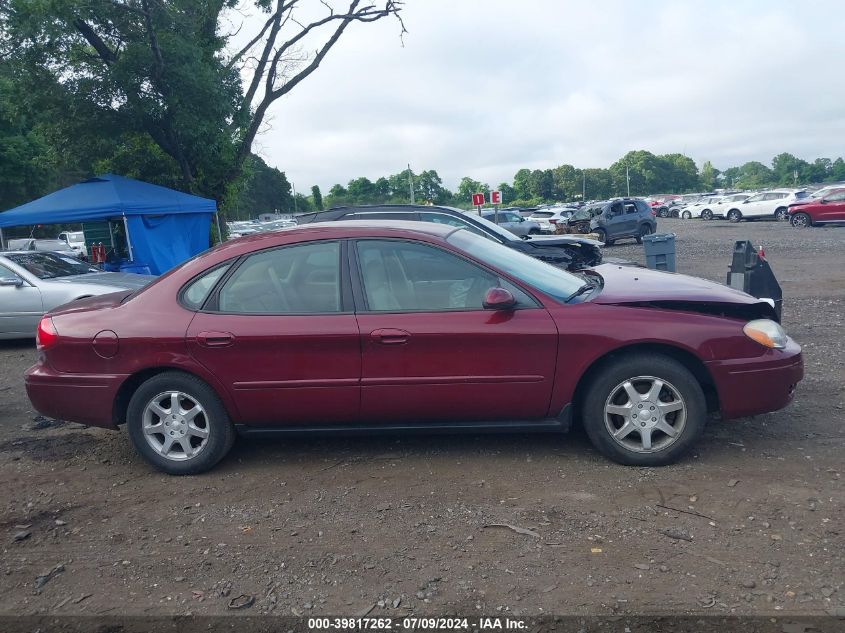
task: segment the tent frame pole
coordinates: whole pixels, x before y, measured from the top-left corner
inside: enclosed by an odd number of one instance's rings
[[[0,250],[5,250],[5,239],[4,237],[2,228],[0,228]]]
[[[130,262],[134,262],[134,258],[133,249],[131,241],[127,219],[125,215],[123,215],[123,222],[126,239],[128,251],[129,259]]]
[[[221,244],[223,243],[223,235],[221,229],[219,214],[219,210],[218,212],[215,212],[215,219],[218,232],[218,243]]]

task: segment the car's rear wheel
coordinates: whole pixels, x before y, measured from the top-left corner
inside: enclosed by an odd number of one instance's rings
[[[787,208],[781,207],[775,210],[775,219],[778,221],[785,221],[788,219],[788,215]]]
[[[647,224],[643,224],[639,230],[639,235],[635,239],[638,244],[642,244],[643,240],[643,237],[652,233],[651,226]]]
[[[730,222],[734,223],[738,223],[742,219],[742,215],[740,211],[736,209],[731,209],[727,214],[727,218]]]
[[[804,228],[812,226],[812,219],[808,214],[803,212],[799,212],[794,214],[791,219],[791,226],[798,228]]]
[[[659,466],[674,462],[690,449],[701,435],[705,425],[707,412],[704,394],[695,376],[678,361],[660,354],[640,354],[613,361],[604,367],[593,379],[587,390],[582,409],[584,427],[593,445],[605,456],[621,464],[644,466]]]
[[[127,412],[127,426],[132,443],[143,458],[158,469],[173,475],[197,474],[210,469],[228,453],[235,439],[235,432],[222,403],[211,387],[196,377],[180,372],[165,372],[149,379],[138,388],[131,398]]]
[[[665,207],[658,209],[658,216],[662,218],[665,218],[669,217],[669,209]]]
[[[691,212],[687,211],[683,211],[681,215],[682,219],[691,219],[692,217]]]
[[[712,210],[708,209],[704,209],[702,212],[701,217],[704,220],[708,221],[713,219],[713,215]]]

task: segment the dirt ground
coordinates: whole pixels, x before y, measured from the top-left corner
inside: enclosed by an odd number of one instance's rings
[[[241,440],[216,470],[201,476],[177,478],[157,473],[134,454],[125,432],[39,423],[24,393],[22,373],[36,358],[33,341],[0,342],[0,614],[227,614],[231,599],[250,595],[255,603],[238,613],[294,615],[516,614],[842,614],[845,609],[845,463],[845,226],[800,230],[775,222],[733,224],[660,219],[660,230],[676,232],[679,271],[723,282],[735,239],[762,244],[785,292],[784,326],[805,349],[806,376],[793,403],[783,411],[735,422],[712,421],[696,451],[677,465],[654,469],[617,466],[596,454],[581,431],[566,437],[519,435],[350,439]],[[606,249],[606,255],[643,261],[642,247],[628,242]]]

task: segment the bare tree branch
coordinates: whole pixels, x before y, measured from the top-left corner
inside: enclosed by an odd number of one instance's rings
[[[274,12],[266,22],[258,34],[229,60],[225,67],[230,70],[264,35],[276,18],[276,12]]]
[[[73,24],[80,33],[96,51],[99,57],[107,66],[111,66],[117,59],[115,54],[95,31],[91,26],[81,19],[76,19]]]

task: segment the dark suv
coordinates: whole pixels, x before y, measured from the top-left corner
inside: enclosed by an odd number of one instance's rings
[[[562,268],[576,270],[600,264],[602,260],[600,242],[575,236],[546,236],[534,238],[529,236],[517,237],[511,232],[477,214],[450,207],[414,205],[385,205],[339,207],[324,211],[296,216],[298,224],[344,220],[398,220],[431,222],[461,227],[499,243]]]
[[[589,221],[589,232],[597,234],[602,242],[609,245],[620,239],[629,238],[635,238],[638,244],[642,242],[642,237],[655,232],[657,228],[656,215],[648,203],[642,200],[629,198],[623,198],[589,205],[573,214],[568,220],[569,224],[574,226],[580,223],[585,226]]]

